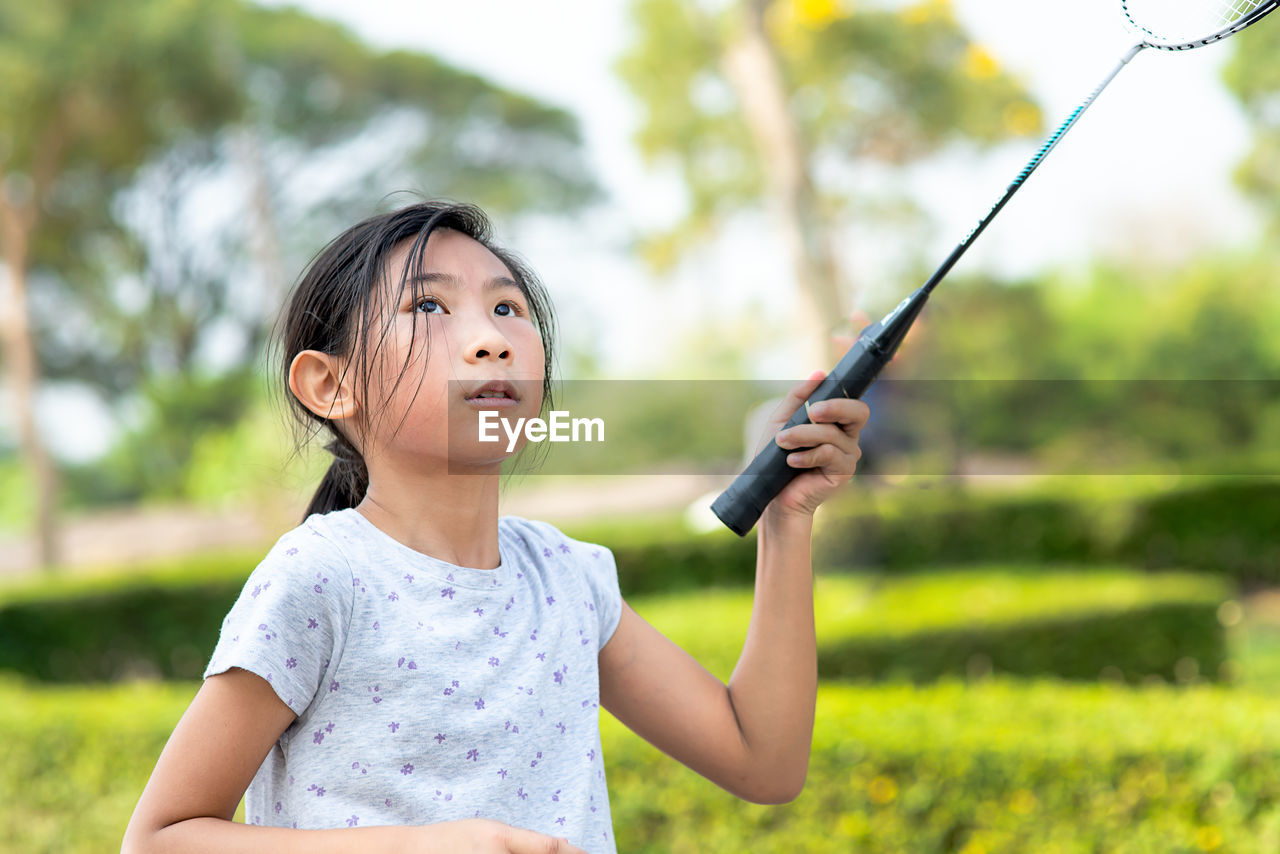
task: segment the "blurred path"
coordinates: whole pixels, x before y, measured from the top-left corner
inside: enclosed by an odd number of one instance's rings
[[[178,506],[140,507],[103,512],[66,520],[63,533],[67,570],[80,572],[138,564],[208,550],[265,549],[280,535],[296,525],[306,505],[300,501],[286,499],[273,506],[223,510]],[[557,525],[597,517],[615,517],[633,513],[682,512],[696,498],[728,486],[729,476],[671,475],[572,478],[565,476],[531,476],[511,485],[500,501],[500,513],[544,520]],[[10,577],[35,572],[35,546],[29,537],[0,533],[0,575]]]
[[[264,551],[279,536],[296,525],[305,507],[305,497],[285,493],[274,503],[261,502],[249,507],[218,510],[191,506],[130,507],[71,518],[64,523],[63,548],[68,571],[89,572],[209,550],[243,549]],[[733,480],[730,475],[652,474],[624,476],[529,475],[508,481],[500,498],[500,513],[544,520],[559,525],[595,518],[686,511],[691,503],[706,497],[698,523],[719,526],[709,510],[710,501]],[[988,487],[1017,486],[1033,480],[1024,460],[974,457],[963,466],[957,476]],[[35,544],[24,534],[0,531],[0,579],[35,572]],[[880,479],[873,475],[864,486],[870,488]]]

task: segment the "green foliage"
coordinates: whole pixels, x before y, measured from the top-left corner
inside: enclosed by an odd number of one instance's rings
[[[165,742],[196,690],[192,683],[161,685],[141,683],[107,688],[67,687],[34,689],[14,680],[0,680],[0,724],[9,735],[0,745],[0,802],[5,814],[0,850],[6,854],[90,854],[118,850],[128,820]]]
[[[887,370],[869,433],[874,434],[876,416],[893,425],[905,452],[919,454],[904,464],[907,470],[948,473],[956,457],[974,453],[1015,454],[1047,472],[1127,474],[1140,473],[1248,474],[1276,470],[1280,416],[1280,347],[1272,331],[1280,321],[1280,294],[1274,287],[1274,268],[1264,255],[1208,256],[1175,271],[1097,264],[1081,277],[1062,275],[1012,284],[981,280],[963,281],[935,298],[905,346],[903,358]]]
[[[32,484],[29,469],[20,465],[16,457],[8,456],[0,456],[0,531],[24,529],[34,520],[34,488]]]
[[[195,3],[58,0],[37,4],[0,0],[0,174],[12,219],[3,253],[30,275],[30,322],[43,376],[88,385],[109,403],[128,434],[100,466],[70,472],[75,504],[180,496],[198,438],[237,421],[247,406],[249,376],[260,355],[277,290],[340,228],[388,203],[388,188],[477,201],[496,214],[559,213],[594,201],[599,192],[581,155],[582,139],[573,115],[421,53],[377,50],[343,27],[293,8],[269,8],[240,0]],[[364,162],[348,155],[332,187],[292,194],[290,183],[321,159],[331,162],[370,138],[386,142]],[[229,218],[199,209],[211,188],[250,190],[249,215]]]
[[[124,434],[100,461],[70,469],[68,478],[72,504],[102,504],[155,499],[170,500],[184,498],[195,448],[205,437],[224,432],[244,420],[259,384],[251,373],[239,371],[208,377],[183,375],[151,376],[139,391],[141,416],[138,424]]]
[[[623,731],[611,718],[603,718],[612,810],[621,848],[637,852],[777,851],[956,852],[1087,854],[1095,851],[1264,852],[1280,843],[1280,790],[1273,776],[1280,749],[1271,721],[1280,723],[1270,699],[1217,689],[1125,688],[997,681],[976,685],[948,681],[932,687],[820,688],[812,757],[805,791],[795,802],[781,807],[756,806],[737,800]]]
[[[1107,559],[1110,550],[1102,520],[1115,519],[1126,510],[1122,502],[1035,494],[1007,494],[958,488],[905,486],[891,492],[877,491],[874,495],[852,491],[828,503],[819,519],[815,539],[815,562],[824,566],[897,570],[902,568],[996,561],[1055,562],[1087,563]]]
[[[1274,477],[1212,484],[1155,497],[1136,508],[1133,523],[1117,552],[1132,562],[1153,566],[1186,565],[1229,574],[1246,582],[1273,584],[1280,580],[1280,544],[1275,535],[1276,523],[1280,516],[1280,485]]]
[[[1229,593],[1220,581],[1183,575],[1149,576],[1094,566],[1089,569],[1006,570],[986,568],[902,578],[824,576],[819,579],[817,612],[822,675],[832,678],[902,678],[922,680],[977,671],[1093,679],[1110,667],[1116,676],[1136,680],[1150,675],[1183,679],[1189,658],[1199,674],[1215,679],[1225,654],[1216,610]],[[259,555],[231,552],[138,571],[15,586],[0,591],[0,668],[48,681],[116,680],[133,676],[196,678],[202,671],[224,618]],[[672,536],[673,524],[656,519],[625,535],[611,536],[606,526],[567,530],[571,535],[613,545],[622,589],[634,606],[716,673],[729,677],[750,615],[755,542],[723,534]],[[644,597],[643,592],[689,590],[701,587],[693,610],[686,595]],[[738,590],[708,589],[714,585],[734,585]]]
[[[742,539],[725,530],[702,533],[691,532],[680,517],[675,515],[656,515],[651,517],[624,518],[563,525],[562,530],[574,538],[607,546],[614,554],[619,576],[619,583],[624,596],[641,595],[648,593],[689,590],[714,586],[750,586],[755,576],[756,547],[754,534]]]
[[[1280,74],[1274,60],[1280,51],[1280,30],[1271,19],[1232,39],[1234,51],[1224,70],[1224,79],[1229,89],[1239,98],[1247,116],[1254,128],[1254,147],[1237,169],[1237,181],[1269,216],[1272,235],[1280,228],[1280,111],[1276,107],[1280,94]]]
[[[945,676],[1021,675],[1093,680],[1103,676],[1135,682],[1152,677],[1185,682],[1197,677],[1218,678],[1227,653],[1217,610],[1230,593],[1221,580],[1177,573],[1157,576],[1110,568],[981,568],[896,577],[819,575],[814,589],[820,678],[835,679],[930,681]],[[741,649],[751,611],[752,591],[707,590],[696,595],[696,606],[688,594],[631,598],[633,608],[721,678],[728,680]]]
[[[184,498],[196,503],[214,507],[256,502],[290,500],[297,504],[297,496],[310,494],[318,485],[332,460],[331,455],[312,444],[299,448],[294,445],[297,440],[282,408],[266,401],[264,395],[256,395],[246,415],[225,429],[204,431],[194,440],[181,491]]]
[[[0,3],[0,75],[6,82],[0,94],[0,155],[3,172],[28,190],[10,199],[17,206],[29,205],[41,221],[29,261],[64,270],[79,262],[77,248],[93,254],[83,240],[88,230],[108,224],[110,197],[153,151],[194,133],[204,133],[239,116],[241,108],[234,81],[219,57],[217,40],[208,36],[218,33],[218,4],[100,3],[64,0],[42,4]]]
[[[116,680],[135,676],[186,679],[199,677],[215,643],[222,621],[263,552],[232,551],[180,558],[144,568],[104,569],[91,574],[43,579],[0,587],[0,670],[11,670],[48,681]],[[703,535],[686,534],[679,518],[657,517],[564,528],[571,536],[610,545],[618,562],[621,588],[629,595],[658,590],[683,590],[716,584],[745,586],[754,577],[755,539],[744,540],[725,532]]]
[[[366,206],[376,201],[388,186],[412,186],[435,195],[473,201],[498,214],[528,211],[561,212],[592,200],[598,192],[581,159],[579,126],[571,113],[512,91],[425,54],[405,50],[381,51],[363,42],[345,27],[294,8],[269,8],[238,2],[225,5],[233,40],[228,49],[234,51],[254,104],[256,120],[271,133],[313,150],[346,141],[368,130],[372,123],[394,111],[408,111],[430,125],[430,132],[414,139],[398,170],[385,169],[376,188],[356,187]],[[350,210],[343,213],[344,225],[350,225]]]
[[[849,9],[824,3],[820,14],[809,14],[810,3],[772,2],[767,22],[799,136],[813,165],[868,160],[894,164],[909,162],[956,140],[981,145],[1040,130],[1040,114],[1026,90],[962,30],[946,3],[921,3],[903,8],[859,4]],[[648,238],[644,248],[649,261],[667,267],[739,209],[759,207],[764,190],[763,168],[735,96],[722,71],[723,57],[739,26],[740,4],[689,3],[678,0],[635,0],[630,7],[635,40],[617,64],[618,71],[638,100],[642,116],[635,143],[649,162],[676,165],[689,195],[687,218],[668,232]],[[825,195],[819,215],[836,221],[874,209],[861,184],[857,195],[839,189],[839,180],[821,180]]]
[[[815,537],[815,559],[819,565],[896,570],[971,562],[1072,562],[1082,564],[1118,563],[1159,568],[1182,568],[1223,575],[1247,586],[1277,583],[1280,567],[1274,534],[1276,513],[1280,503],[1280,483],[1273,477],[1236,479],[1217,479],[1150,494],[1104,496],[1084,492],[1054,496],[1047,493],[1006,494],[959,489],[899,489],[889,493],[849,493],[825,507]]]
[[[642,852],[834,851],[1020,854],[1030,851],[1076,854],[1124,850],[1172,852],[1223,850],[1247,854],[1274,850],[1280,839],[1280,790],[1273,771],[1280,758],[1280,714],[1272,698],[1212,687],[1132,688],[996,681],[968,685],[949,681],[932,686],[820,687],[809,779],[799,800],[777,808],[742,803],[630,734],[611,716],[601,715],[611,806],[620,851]],[[88,854],[115,849],[156,757],[194,692],[194,684],[47,688],[0,680],[0,725],[8,735],[0,744],[0,851],[10,854]]]
[[[224,553],[161,563],[143,571],[116,572],[17,584],[0,588],[0,668],[44,680],[62,682],[112,680],[143,676],[198,679],[216,642],[220,627],[260,554]]]

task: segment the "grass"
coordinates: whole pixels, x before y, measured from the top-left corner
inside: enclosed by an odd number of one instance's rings
[[[782,808],[743,804],[645,744],[606,714],[601,721],[615,824],[622,851],[955,851],[1020,852],[1025,850],[1092,851],[1263,851],[1280,830],[1273,766],[1280,761],[1280,708],[1271,697],[1240,688],[1140,686],[997,680],[969,684],[952,680],[931,685],[821,686],[808,787],[800,799]],[[160,749],[197,685],[143,683],[105,687],[45,687],[0,679],[0,826],[0,852],[79,854],[114,850]]]

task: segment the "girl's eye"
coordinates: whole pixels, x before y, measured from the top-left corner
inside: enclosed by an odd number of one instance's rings
[[[416,305],[416,310],[430,314],[445,313],[445,307],[434,297],[423,297]],[[524,310],[515,302],[504,301],[495,306],[495,312],[502,317],[514,317],[524,315]]]

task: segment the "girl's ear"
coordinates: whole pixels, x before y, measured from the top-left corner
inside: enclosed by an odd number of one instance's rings
[[[310,411],[319,417],[334,421],[341,421],[353,417],[359,408],[351,387],[351,377],[342,358],[314,350],[305,350],[298,353],[291,362],[288,378],[290,390]]]

